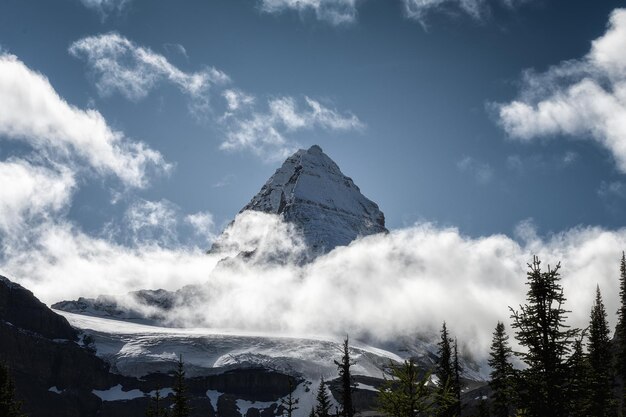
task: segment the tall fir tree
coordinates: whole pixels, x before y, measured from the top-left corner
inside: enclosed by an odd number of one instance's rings
[[[492,390],[492,408],[494,417],[509,417],[512,413],[513,409],[514,387],[514,369],[511,360],[513,353],[508,341],[509,337],[506,333],[504,323],[498,321],[493,335],[488,363],[491,368],[489,384]]]
[[[592,308],[590,317],[588,349],[588,359],[591,372],[590,381],[589,415],[596,417],[605,417],[614,416],[616,411],[612,390],[613,381],[611,365],[612,355],[610,331],[605,308],[599,286],[596,288],[596,297]]]
[[[322,377],[319,385],[317,394],[316,399],[315,413],[316,417],[330,417],[331,403],[327,390],[324,378]]]
[[[189,399],[187,397],[187,388],[185,382],[185,375],[183,357],[180,355],[174,375],[174,384],[173,388],[174,396],[172,410],[172,417],[188,417],[190,413]]]
[[[565,323],[568,311],[564,309],[565,297],[560,282],[560,262],[553,270],[549,265],[547,271],[542,272],[540,260],[535,256],[532,263],[528,264],[527,283],[529,287],[527,294],[527,304],[521,305],[518,311],[511,308],[513,322],[512,326],[516,331],[516,338],[522,347],[526,347],[526,351],[518,354],[528,367],[523,372],[523,382],[525,390],[520,393],[525,396],[522,400],[528,417],[566,417],[568,412],[569,394],[567,387],[567,369],[566,360],[571,350],[573,339],[580,331],[569,328]]]
[[[334,361],[338,369],[339,377],[341,381],[340,392],[340,406],[341,404],[340,414],[344,417],[353,417],[355,413],[352,398],[352,392],[354,383],[351,376],[350,368],[356,363],[350,358],[349,341],[348,335],[346,337],[343,344],[343,353],[341,361]]]
[[[619,406],[620,416],[626,416],[626,256],[623,251],[620,264],[620,306],[618,312],[618,322],[616,331],[617,347],[616,360],[617,364],[616,375],[621,382],[621,392]]]
[[[440,334],[440,340],[438,344],[437,376],[439,380],[437,388],[440,394],[453,392],[453,389],[455,377],[455,372],[452,355],[451,340],[446,323],[444,320]],[[439,416],[444,417],[454,417],[456,405],[454,400],[445,404],[441,404],[438,413]]]
[[[295,388],[293,378],[289,376],[288,381],[289,389],[289,393],[286,398],[281,398],[281,404],[283,408],[283,415],[286,417],[293,417],[293,412],[299,408],[297,405],[299,402],[299,398],[295,398],[293,395]]]
[[[21,410],[21,403],[15,397],[15,389],[13,381],[8,368],[5,364],[0,362],[0,416],[5,417],[25,417]]]

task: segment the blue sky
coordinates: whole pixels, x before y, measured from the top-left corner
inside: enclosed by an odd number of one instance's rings
[[[205,1],[69,0],[53,2],[7,0],[0,5],[0,46],[32,71],[43,74],[60,97],[77,108],[98,110],[111,128],[161,154],[163,162],[173,165],[167,172],[147,173],[144,187],[129,187],[115,175],[96,176],[80,172],[66,216],[89,233],[97,234],[113,222],[120,222],[129,206],[140,200],[165,202],[182,215],[210,212],[217,229],[233,218],[291,150],[318,143],[385,213],[389,228],[400,228],[421,220],[456,226],[466,235],[512,234],[519,223],[531,218],[542,235],[581,225],[623,226],[626,181],[613,153],[583,128],[571,134],[555,131],[534,135],[528,140],[515,139],[503,126],[496,105],[509,103],[525,94],[524,71],[532,70],[539,75],[567,60],[581,60],[590,51],[591,41],[605,34],[609,15],[621,2],[550,1],[540,0],[508,3],[493,1],[467,2],[466,10],[453,0],[437,2],[369,1],[322,1],[320,7],[280,0]],[[122,71],[138,63],[127,55],[139,48],[166,62],[169,68],[135,67],[137,79],[102,81],[114,60]],[[242,134],[241,124],[257,116],[264,125],[252,133],[254,145],[232,144],[231,149],[222,149],[230,135]],[[94,50],[112,37],[128,43],[126,55],[114,57]],[[254,102],[228,116],[226,91],[245,95]],[[273,104],[295,109],[295,116],[306,116],[289,126],[269,108]],[[0,155],[5,159],[23,151],[27,144],[5,139],[0,143]],[[327,110],[331,121],[315,115],[307,99]],[[197,92],[188,89],[194,75],[208,78]],[[263,144],[263,137],[271,137],[276,127],[282,144]],[[182,241],[190,238],[190,230],[181,230]],[[165,74],[175,68],[181,78]]]

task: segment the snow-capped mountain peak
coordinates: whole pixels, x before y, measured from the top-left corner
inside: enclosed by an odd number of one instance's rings
[[[334,161],[325,154],[319,146],[315,145],[306,150],[302,149],[290,156],[265,184],[260,191],[241,211],[253,210],[282,215],[285,220],[294,224],[299,228],[313,253],[325,253],[338,246],[347,245],[357,237],[386,232],[384,215],[376,204],[361,194],[359,187],[355,185],[352,179],[344,175]]]

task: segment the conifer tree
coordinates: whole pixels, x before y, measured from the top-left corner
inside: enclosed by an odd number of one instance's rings
[[[458,352],[458,342],[456,338],[454,340],[453,352],[454,356],[453,361],[454,374],[453,391],[455,402],[454,407],[454,411],[455,415],[460,416],[461,414],[461,385],[460,378],[461,368],[459,363]]]
[[[525,391],[523,401],[528,417],[566,417],[568,408],[567,372],[566,359],[571,350],[573,337],[580,332],[565,325],[568,311],[562,306],[566,300],[560,283],[559,264],[553,269],[548,266],[548,270],[543,273],[539,259],[535,256],[532,263],[528,264],[527,283],[529,287],[527,294],[527,304],[520,307],[519,311],[511,309],[513,322],[512,326],[516,331],[516,338],[527,351],[518,353],[520,357],[529,367],[522,372]]]
[[[146,417],[168,417],[169,415],[167,409],[162,406],[162,398],[160,394],[160,389],[157,388],[156,392],[154,397],[151,397],[151,403],[149,407],[146,412]]]
[[[284,408],[283,415],[287,417],[293,417],[293,412],[299,408],[297,405],[299,402],[299,398],[294,398],[293,393],[294,389],[295,389],[292,376],[288,378],[289,390],[289,395],[285,398],[281,399],[281,404]]]
[[[509,337],[506,333],[504,323],[498,322],[493,335],[488,363],[492,370],[490,374],[490,380],[489,384],[492,390],[492,404],[494,417],[510,417],[512,410],[512,398],[514,393],[513,384],[514,369],[511,363],[512,350],[508,342]]]
[[[596,290],[596,297],[591,312],[591,316],[589,329],[588,358],[591,373],[590,377],[589,396],[589,415],[596,417],[606,417],[615,415],[615,408],[612,393],[612,385],[611,362],[612,357],[610,333],[607,315],[602,298],[599,285]]]
[[[184,364],[182,355],[180,355],[174,375],[175,380],[173,389],[174,395],[172,411],[172,417],[188,417],[190,413],[189,401],[186,394],[187,388],[184,380],[185,378]]]
[[[385,415],[396,417],[408,417],[429,416],[433,415],[439,406],[447,406],[451,401],[451,396],[447,390],[442,392],[434,391],[428,386],[432,373],[428,372],[420,378],[420,374],[413,358],[407,360],[401,365],[391,365],[391,372],[392,378],[386,379],[379,392],[377,399],[379,406],[379,410]]]
[[[13,381],[9,373],[9,370],[6,365],[0,362],[0,416],[5,417],[25,417],[21,410],[21,403],[15,399],[15,389]]]
[[[318,390],[317,394],[316,399],[315,413],[316,417],[330,417],[331,402],[326,388],[325,382],[322,376]]]
[[[347,335],[343,344],[343,354],[340,362],[335,360],[335,363],[338,368],[339,377],[341,381],[340,391],[341,397],[341,405],[340,414],[344,417],[353,417],[355,412],[352,399],[352,392],[353,382],[350,367],[356,363],[351,360],[349,349],[349,340]]]
[[[582,342],[584,335],[580,335],[582,336],[574,341],[573,351],[567,362],[568,368],[568,388],[570,401],[569,405],[570,417],[591,417],[589,404],[591,379],[590,378],[591,374],[587,355],[584,354]]]
[[[315,411],[314,407],[312,407],[309,414],[309,417],[316,417]]]
[[[446,323],[444,320],[440,334],[440,341],[438,344],[438,360],[437,364],[438,390],[441,395],[453,391],[455,376],[455,371],[453,361],[451,344],[452,340],[449,335]],[[455,400],[446,404],[441,404],[438,413],[441,417],[450,417],[454,415],[456,407]]]
[[[620,307],[618,311],[618,322],[616,331],[617,347],[616,360],[617,358],[617,377],[621,380],[622,388],[619,404],[620,416],[626,416],[626,256],[623,251],[620,265]]]

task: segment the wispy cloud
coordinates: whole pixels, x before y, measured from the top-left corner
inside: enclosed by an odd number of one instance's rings
[[[288,10],[294,10],[300,13],[309,12],[313,12],[317,19],[327,21],[332,24],[338,25],[355,22],[357,15],[356,0],[261,0],[261,9],[266,12],[271,13],[279,13]]]
[[[289,137],[300,131],[318,128],[334,131],[346,131],[363,129],[364,125],[356,116],[350,113],[343,113],[325,106],[319,102],[308,97],[304,97],[304,105],[300,104],[292,97],[283,97],[268,99],[266,110],[260,110],[256,107],[234,111],[241,108],[240,101],[235,101],[226,95],[230,111],[226,113],[222,121],[227,130],[226,137],[220,148],[227,150],[249,150],[264,158],[271,160],[281,159],[292,153],[297,144]],[[250,104],[255,101],[250,99]]]
[[[442,12],[461,13],[465,14],[476,20],[481,20],[490,14],[491,9],[494,5],[511,9],[531,0],[400,0],[407,18],[418,21],[425,26],[429,15]],[[312,12],[318,20],[322,20],[334,25],[339,25],[356,22],[358,14],[358,5],[363,2],[359,0],[261,0],[261,10],[270,13],[279,13],[289,10],[301,13]]]
[[[103,20],[107,18],[110,14],[119,13],[127,6],[131,3],[132,0],[80,0],[83,5],[88,8],[97,11],[101,16]]]
[[[211,67],[195,72],[186,72],[173,65],[164,56],[154,52],[148,48],[137,45],[123,36],[113,32],[106,34],[84,38],[73,43],[69,48],[69,52],[74,56],[85,60],[91,71],[96,78],[96,85],[100,94],[104,96],[118,93],[132,100],[138,100],[144,98],[160,83],[170,83],[178,87],[180,91],[191,98],[190,108],[198,114],[208,110],[210,89],[215,85],[221,85],[229,82],[229,77],[218,69]]]
[[[542,137],[550,138],[566,136],[584,140],[593,140],[609,151],[621,172],[626,172],[626,59],[623,52],[626,48],[626,9],[616,9],[611,15],[606,33],[592,42],[591,51],[581,59],[563,62],[542,73],[527,71],[524,75],[524,85],[519,98],[509,103],[495,105],[500,124],[512,138],[527,141]]]
[[[460,172],[465,173],[471,175],[476,182],[482,185],[490,183],[493,178],[493,168],[487,163],[479,161],[472,157],[467,156],[457,162],[457,167]]]

